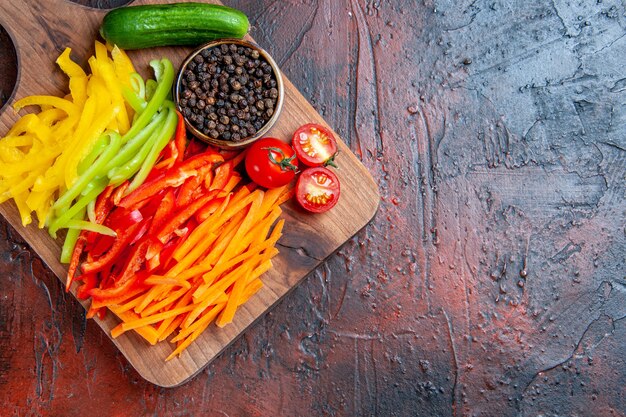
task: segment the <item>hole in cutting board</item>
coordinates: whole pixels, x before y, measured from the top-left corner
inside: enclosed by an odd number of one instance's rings
[[[129,4],[134,0],[69,0],[73,3],[96,9],[111,9],[123,6]]]
[[[1,24],[0,27],[0,114],[4,109],[5,105],[11,97],[16,87],[18,67],[17,55],[14,43],[11,37]]]

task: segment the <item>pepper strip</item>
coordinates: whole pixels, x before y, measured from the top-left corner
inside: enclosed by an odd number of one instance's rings
[[[197,174],[196,169],[207,164],[214,164],[223,161],[222,155],[214,153],[204,153],[191,158],[161,174],[152,180],[145,183],[140,186],[131,193],[127,195],[119,202],[119,206],[125,208],[131,207],[139,202],[149,198],[159,191],[168,187],[178,187],[189,177]]]
[[[56,232],[61,228],[68,227],[69,221],[77,216],[81,209],[85,208],[91,200],[95,199],[106,187],[106,183],[101,179],[99,180],[94,180],[93,187],[90,191],[77,200],[75,204],[66,210],[65,210],[63,214],[55,219],[50,223],[48,233],[54,238],[56,238]]]
[[[75,116],[78,112],[78,108],[75,104],[68,100],[53,96],[36,95],[32,96],[26,97],[15,102],[14,107],[15,110],[19,110],[26,106],[35,105],[42,107],[49,106],[63,110],[68,116]]]
[[[89,294],[95,299],[101,300],[101,301],[118,297],[128,291],[135,284],[143,278],[145,278],[143,273],[138,274],[138,272],[145,259],[145,256],[148,245],[148,241],[144,241],[136,245],[131,252],[127,261],[126,262],[120,277],[113,287],[104,289],[96,288],[89,291]]]
[[[106,173],[105,169],[107,164],[117,153],[121,145],[121,137],[117,132],[108,131],[103,135],[109,138],[108,145],[97,159],[85,172],[80,175],[72,186],[54,203],[53,208],[54,210],[58,210],[59,208],[71,203],[92,180],[99,178],[106,177]]]
[[[74,279],[76,271],[77,271],[81,256],[86,243],[86,231],[78,231],[77,239],[73,246],[73,250],[70,258],[66,282],[66,292],[69,291],[71,285]],[[77,232],[76,228],[71,230],[67,232],[69,237],[71,232]],[[62,256],[61,262],[65,262]],[[67,243],[67,237],[66,240]]]
[[[160,153],[170,140],[175,133],[177,118],[173,102],[166,101],[165,107],[169,110],[164,127],[158,131],[153,140],[152,145],[143,161],[139,170],[135,175],[129,186],[128,191],[132,191],[142,184],[155,164]]]
[[[171,238],[175,231],[194,215],[197,211],[214,198],[214,194],[211,193],[203,197],[202,197],[185,207],[172,217],[161,229],[157,234],[157,238],[161,243],[166,244]]]
[[[144,109],[128,131],[123,137],[124,143],[139,133],[150,121],[155,114],[161,107],[170,91],[174,80],[174,69],[172,64],[169,60],[165,58],[159,61],[154,60],[149,63],[155,71],[158,82],[156,90]]]
[[[84,263],[81,268],[84,273],[92,273],[99,272],[110,266],[115,259],[126,249],[134,238],[137,231],[143,223],[142,222],[138,222],[123,230],[118,229],[118,233],[112,247],[101,257],[97,260],[89,263]]]
[[[69,77],[69,85],[70,91],[73,101],[79,108],[83,107],[87,97],[87,93],[86,91],[88,79],[86,74],[83,69],[70,59],[71,48],[66,48],[56,61],[56,62],[64,73]]]
[[[186,128],[185,124],[184,119],[181,113],[177,110],[178,119],[178,123],[174,142],[178,151],[177,159],[178,163],[183,161],[185,151],[187,144]]]
[[[112,183],[118,183],[124,181],[119,179],[125,175],[117,175],[117,171],[128,164],[128,163],[155,131],[162,128],[162,123],[166,120],[167,113],[162,111],[155,116],[146,127],[130,140],[124,144],[120,151],[107,165],[108,175]],[[117,178],[113,178],[115,175]]]
[[[211,177],[213,167],[210,165],[206,165],[197,169],[198,175],[188,178],[180,188],[176,200],[176,206],[181,207],[188,205],[193,199],[195,193],[201,185],[206,179]],[[208,191],[216,195],[218,190]]]

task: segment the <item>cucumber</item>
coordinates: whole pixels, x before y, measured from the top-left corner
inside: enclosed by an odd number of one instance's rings
[[[197,45],[221,38],[241,38],[248,32],[249,24],[247,16],[239,10],[224,6],[204,3],[175,3],[169,4],[130,6],[115,9],[107,13],[104,18],[99,32],[103,38],[123,49],[139,49],[160,46]]]

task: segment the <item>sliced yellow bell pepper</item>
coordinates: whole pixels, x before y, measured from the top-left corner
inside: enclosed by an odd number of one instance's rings
[[[111,55],[113,59],[114,64],[115,72],[118,78],[122,84],[128,87],[132,87],[130,79],[131,75],[137,72],[136,71],[131,60],[125,52],[116,46],[111,49]]]
[[[77,64],[70,59],[71,48],[66,48],[62,54],[59,57],[56,62],[64,73],[69,77],[69,85],[70,91],[73,101],[77,106],[81,107],[84,105],[87,95],[86,89],[87,85],[87,76],[83,69]]]
[[[14,108],[18,110],[31,105],[36,105],[42,108],[42,111],[47,106],[57,108],[65,111],[68,116],[73,116],[79,112],[79,108],[75,104],[68,100],[54,96],[34,95],[19,100],[14,104]]]
[[[50,209],[57,198],[76,181],[79,162],[88,154],[107,127],[123,135],[130,129],[131,109],[122,96],[122,86],[130,84],[130,76],[135,70],[126,54],[117,47],[111,47],[110,57],[106,45],[96,41],[94,56],[89,59],[92,74],[87,74],[71,57],[71,48],[66,48],[59,56],[56,63],[69,79],[69,93],[64,97],[36,95],[20,99],[13,105],[17,111],[29,106],[38,106],[40,111],[24,115],[17,121],[4,138],[0,138],[0,202],[14,198],[24,225],[32,222],[32,211],[36,213],[41,228],[45,225],[52,214]]]

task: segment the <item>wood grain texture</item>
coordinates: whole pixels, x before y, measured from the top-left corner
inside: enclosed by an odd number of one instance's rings
[[[323,263],[298,287],[187,385],[164,390],[142,380],[94,322],[82,319],[82,308],[63,292],[59,281],[6,222],[0,233],[0,400],[7,415],[226,416],[626,416],[626,345],[625,212],[626,144],[625,5],[618,0],[586,1],[531,1],[295,0],[228,0],[251,17],[254,38],[276,58],[286,75],[340,135],[378,181],[383,200],[375,220]]]
[[[379,198],[377,187],[371,176],[346,145],[339,141],[341,169],[337,173],[342,187],[342,197],[332,211],[319,215],[306,214],[291,202],[284,205],[285,232],[279,243],[280,254],[273,260],[274,267],[263,276],[264,286],[253,298],[239,309],[232,324],[223,328],[211,326],[177,359],[164,362],[175,346],[168,343],[160,343],[152,347],[132,331],[114,339],[114,343],[143,377],[157,385],[171,387],[183,383],[203,368],[306,276],[312,270],[369,222],[378,208]],[[0,7],[3,16],[12,17],[7,28],[14,36],[18,58],[22,70],[18,78],[15,97],[54,92],[63,77],[58,69],[50,69],[51,78],[40,76],[46,73],[36,69],[47,68],[65,46],[72,46],[85,54],[74,53],[74,58],[84,65],[93,44],[103,13],[60,0],[42,3],[34,1],[13,4],[3,3]],[[16,207],[12,204],[2,204],[0,212],[18,231],[48,266],[60,279],[65,280],[66,266],[58,263],[62,238],[56,241],[34,224],[23,228]],[[307,123],[327,124],[290,82],[285,78],[285,94],[282,115],[267,135],[289,140],[298,127]],[[167,56],[177,69],[192,48],[163,48],[128,52],[134,64],[146,77],[149,60]],[[0,130],[6,132],[18,115],[9,110],[0,115]],[[110,313],[104,320],[96,320],[107,334],[120,322]],[[152,0],[143,0],[134,4],[151,4]]]

